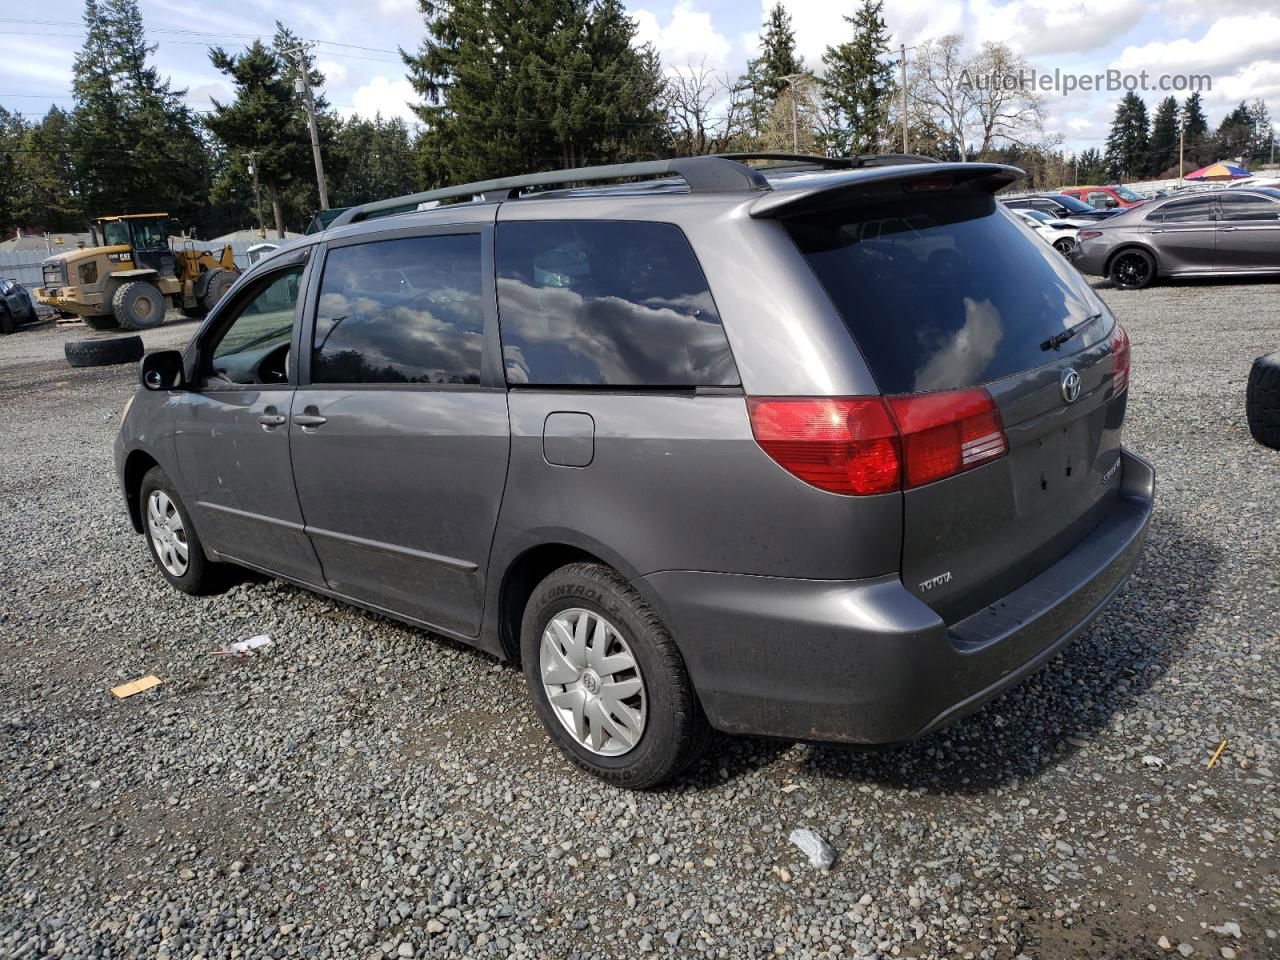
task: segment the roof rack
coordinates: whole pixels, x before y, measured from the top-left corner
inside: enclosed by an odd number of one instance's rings
[[[768,180],[758,171],[746,165],[748,160],[772,160],[784,165],[817,166],[826,169],[851,169],[900,163],[937,162],[929,158],[906,154],[870,155],[847,158],[832,158],[799,154],[763,152],[759,153],[732,153],[574,168],[501,178],[458,185],[376,201],[348,208],[331,221],[330,228],[365,220],[374,215],[413,211],[427,202],[463,199],[508,200],[517,198],[521,192],[533,188],[640,178],[655,178],[673,175],[685,179],[691,193],[756,192],[771,189]]]

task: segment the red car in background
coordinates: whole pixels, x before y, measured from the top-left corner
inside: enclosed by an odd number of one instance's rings
[[[1125,186],[1087,186],[1060,189],[1060,193],[1080,199],[1096,209],[1127,208],[1138,206],[1146,202],[1145,198]]]

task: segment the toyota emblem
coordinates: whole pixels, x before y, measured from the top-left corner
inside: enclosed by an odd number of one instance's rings
[[[1081,378],[1078,372],[1072,368],[1067,368],[1062,371],[1060,381],[1060,387],[1063,399],[1067,403],[1073,403],[1079,398],[1081,391]]]

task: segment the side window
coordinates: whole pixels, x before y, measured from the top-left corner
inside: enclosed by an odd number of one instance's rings
[[[499,224],[497,232],[497,275],[500,324],[506,380],[512,384],[618,387],[737,386],[739,379],[727,339],[704,276],[683,233],[674,224],[643,222],[522,221]]]
[[[1163,215],[1162,221],[1168,223],[1211,221],[1215,219],[1215,212],[1214,199],[1210,197],[1197,197],[1173,202],[1166,205],[1162,208]]]
[[[1087,194],[1086,200],[1090,205],[1100,209],[1105,207],[1108,200],[1112,199],[1108,193],[1095,191]]]
[[[1223,219],[1229,221],[1273,221],[1280,220],[1280,203],[1256,195],[1235,195],[1224,193],[1219,196]]]
[[[287,382],[287,359],[303,267],[299,265],[263,280],[213,345],[206,366],[206,384],[213,387],[222,384],[252,385]]]
[[[330,250],[325,262],[313,339],[311,377],[313,383],[347,384],[366,383],[472,384],[480,383],[484,320],[481,235],[474,233],[383,240]]]

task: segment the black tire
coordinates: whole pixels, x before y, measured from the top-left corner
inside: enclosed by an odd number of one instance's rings
[[[699,757],[710,740],[710,728],[696,696],[680,652],[657,614],[625,579],[604,565],[584,562],[567,565],[549,575],[534,590],[526,606],[521,624],[521,655],[527,684],[538,716],[556,745],[581,769],[613,785],[641,790],[658,785],[679,774]],[[644,686],[647,718],[637,743],[628,751],[616,756],[602,756],[584,747],[565,729],[550,703],[540,675],[540,647],[544,630],[557,613],[578,607],[605,617],[631,648]]]
[[[11,313],[7,307],[0,305],[0,335],[6,335],[14,333],[16,329],[16,323]]]
[[[220,268],[211,271],[211,275],[206,285],[204,295],[200,298],[200,305],[204,313],[208,313],[227,292],[239,277],[237,273]]]
[[[189,513],[162,468],[156,466],[147,472],[141,482],[138,501],[148,550],[157,569],[172,586],[190,595],[201,595],[216,592],[224,587],[227,581],[224,566],[205,558],[201,541]],[[152,534],[148,515],[151,493],[161,490],[174,507],[181,521],[188,556],[186,570],[177,577],[166,568],[159,555]]]
[[[67,362],[74,367],[90,367],[131,363],[141,360],[144,352],[142,340],[138,335],[97,339],[89,339],[65,342],[64,351]]]
[[[119,324],[113,314],[91,316],[87,315],[82,317],[83,322],[92,329],[97,331],[114,330],[119,328]]]
[[[1144,250],[1134,248],[1123,250],[1114,257],[1109,265],[1108,274],[1110,280],[1117,288],[1132,290],[1142,289],[1148,286],[1154,281],[1156,274],[1156,265],[1153,257]]]
[[[123,284],[116,291],[112,299],[113,314],[122,328],[128,330],[143,330],[157,327],[163,322],[166,309],[166,298],[155,284],[145,281],[135,281]]]
[[[1253,363],[1248,382],[1246,398],[1246,412],[1249,429],[1255,440],[1265,446],[1280,450],[1280,352],[1257,358]]]

